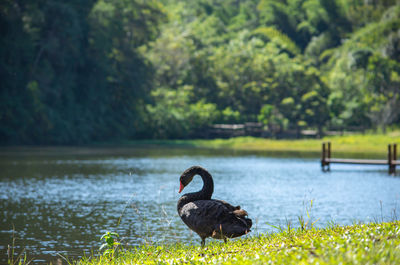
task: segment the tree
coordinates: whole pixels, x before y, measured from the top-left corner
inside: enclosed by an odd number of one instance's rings
[[[141,55],[138,48],[154,38],[158,31],[158,25],[164,18],[161,5],[156,1],[139,1],[121,0],[115,1],[99,0],[93,8],[89,16],[90,29],[89,36],[89,52],[88,73],[89,77],[88,81],[93,90],[88,94],[96,96],[86,99],[92,102],[90,105],[98,106],[95,111],[94,138],[104,138],[133,137],[143,130],[143,121],[140,114],[144,111],[144,101],[149,93],[152,68]]]
[[[397,61],[382,57],[378,53],[369,58],[367,70],[367,82],[366,91],[364,99],[369,108],[369,110],[367,114],[371,121],[374,125],[381,128],[385,133],[386,129],[386,126],[397,120],[400,115],[400,63]]]
[[[398,52],[396,37],[400,23],[399,17],[400,11],[400,6],[396,5],[389,8],[382,15],[380,22],[372,22],[361,28],[357,29],[345,43],[336,49],[330,54],[330,58],[324,68],[329,69],[326,74],[326,80],[331,89],[328,103],[332,112],[332,124],[337,125],[344,126],[383,127],[376,122],[390,121],[383,117],[378,115],[383,115],[383,104],[389,100],[388,94],[381,93],[377,88],[382,86],[384,92],[390,88],[384,84],[392,82],[390,78],[392,71],[396,72],[395,67],[392,63],[387,63],[388,57],[397,58]],[[391,107],[387,107],[386,113],[390,113]],[[387,119],[392,115],[386,114]],[[392,81],[396,79],[394,74]],[[395,104],[395,98],[392,104]],[[377,97],[380,92],[381,96]]]
[[[31,42],[27,41],[30,38],[28,33],[24,30],[23,13],[25,7],[20,5],[20,3],[10,0],[0,2],[0,78],[1,82],[0,89],[0,143],[15,142],[23,142],[28,136],[29,132],[25,123],[31,123],[31,118],[30,114],[31,110],[29,106],[30,98],[25,92],[30,70],[28,62],[33,59],[34,47]]]
[[[275,136],[279,133],[280,133],[285,129],[287,129],[289,121],[283,116],[275,106],[268,104],[266,104],[261,108],[260,113],[258,116],[258,121],[262,123],[267,126],[268,130]]]
[[[136,123],[144,106],[142,102],[148,92],[151,68],[137,49],[156,36],[158,24],[164,18],[159,1],[124,0],[114,1],[84,1],[73,0],[68,2],[57,0],[20,1],[6,1],[0,3],[2,39],[0,41],[0,75],[2,79],[0,107],[0,134],[2,141],[18,143],[51,143],[55,144],[78,143],[116,137],[134,137],[138,127]]]
[[[161,88],[153,91],[152,94],[157,104],[152,105],[152,104],[147,105],[146,108],[149,114],[148,128],[150,128],[151,136],[158,138],[163,138],[172,139],[192,137],[204,137],[203,130],[208,128],[216,119],[218,115],[215,104],[203,102],[205,101],[190,102],[190,94],[193,93],[193,87],[189,86],[184,86],[174,90]]]

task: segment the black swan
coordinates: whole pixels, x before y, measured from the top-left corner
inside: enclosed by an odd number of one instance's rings
[[[195,175],[200,175],[203,181],[203,188],[197,192],[184,194],[178,201],[177,208],[179,215],[183,221],[187,226],[201,237],[201,245],[204,246],[206,237],[211,237],[217,239],[223,239],[226,243],[226,239],[241,236],[249,232],[252,225],[252,220],[246,217],[248,213],[239,206],[235,207],[224,201],[211,199],[213,192],[214,186],[212,177],[208,171],[199,166],[193,166],[184,171],[180,178],[180,186],[179,193],[190,183]]]

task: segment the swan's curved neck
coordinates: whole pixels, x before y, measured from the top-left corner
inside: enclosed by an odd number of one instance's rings
[[[209,172],[203,169],[200,169],[198,173],[201,177],[203,181],[203,186],[201,190],[197,193],[201,193],[204,198],[202,199],[206,200],[210,200],[213,193],[214,187],[214,185],[212,177]]]
[[[179,199],[178,204],[178,210],[184,205],[190,202],[196,201],[199,200],[210,200],[213,193],[214,187],[214,185],[212,177],[210,173],[206,170],[200,167],[194,169],[194,174],[192,175],[200,175],[203,181],[203,186],[201,190],[197,192],[189,193],[185,194]]]

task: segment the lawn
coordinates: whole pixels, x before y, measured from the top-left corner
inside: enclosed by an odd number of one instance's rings
[[[269,234],[229,241],[225,243],[209,240],[205,248],[195,245],[174,244],[168,245],[145,245],[131,249],[121,251],[113,256],[109,255],[101,255],[85,257],[75,263],[84,265],[95,264],[400,264],[400,221],[383,223],[357,224],[350,226],[339,226],[335,225],[322,229],[313,228],[309,229],[294,228],[286,228],[277,233]]]
[[[196,140],[159,140],[137,141],[124,142],[123,144],[134,145],[148,145],[159,146],[182,147],[208,148],[215,149],[228,149],[242,151],[268,152],[272,154],[286,153],[288,154],[299,153],[306,156],[318,156],[321,151],[321,146],[322,142],[331,142],[333,155],[364,157],[374,157],[384,159],[387,155],[387,145],[393,143],[400,144],[400,131],[396,131],[386,134],[361,134],[337,136],[329,136],[322,139],[311,139],[281,140],[251,137],[238,137],[227,139],[214,139],[206,140],[202,139]]]

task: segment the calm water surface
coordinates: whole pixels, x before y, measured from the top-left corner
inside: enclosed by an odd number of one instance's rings
[[[183,242],[189,244],[199,244],[200,240],[181,221],[176,211],[180,174],[191,165],[200,165],[208,169],[214,178],[215,186],[214,198],[223,199],[235,205],[240,205],[247,210],[254,223],[251,235],[274,231],[273,226],[286,225],[289,221],[296,225],[299,216],[307,217],[307,210],[312,206],[310,219],[317,220],[316,225],[323,227],[330,223],[349,224],[354,222],[387,221],[399,218],[400,176],[388,176],[386,167],[364,166],[332,166],[332,173],[321,173],[318,158],[274,158],[260,153],[256,154],[212,151],[208,150],[153,148],[9,148],[0,150],[0,238],[1,264],[7,261],[7,248],[15,239],[15,252],[20,253],[25,249],[28,255],[36,263],[53,261],[57,259],[57,253],[74,258],[82,256],[83,252],[97,251],[101,244],[99,238],[107,230],[117,231],[123,238],[124,245],[132,246],[145,243]],[[187,192],[199,190],[203,184],[197,176],[185,190]]]

